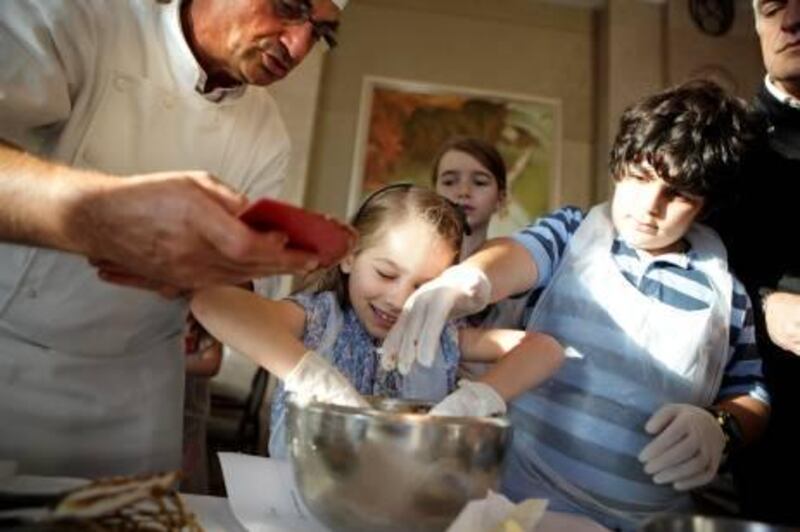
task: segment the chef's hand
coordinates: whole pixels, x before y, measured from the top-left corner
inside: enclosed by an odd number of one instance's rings
[[[689,490],[708,483],[715,477],[722,459],[725,443],[725,436],[719,424],[710,412],[696,406],[685,404],[668,404],[659,409],[646,423],[645,429],[648,433],[658,435],[639,453],[639,460],[645,464],[644,471],[653,476],[653,481],[657,484],[672,483],[676,490]]]
[[[476,313],[484,308],[489,302],[491,291],[491,283],[482,270],[470,265],[460,264],[447,269],[438,277],[424,284],[409,297],[398,320],[389,332],[379,351],[384,369],[390,370],[396,367],[401,374],[407,374],[415,361],[430,368],[438,349],[441,333],[447,320]]]
[[[331,403],[345,406],[368,407],[369,404],[343,375],[325,359],[313,351],[307,351],[294,368],[284,377],[284,386],[287,391],[294,392],[299,402],[306,403],[316,400],[322,402]]]
[[[458,384],[459,388],[446,397],[431,409],[429,414],[436,416],[488,416],[498,414],[504,414],[506,410],[506,403],[494,388],[487,384],[461,379]]]
[[[77,247],[92,259],[115,265],[115,268],[100,268],[101,277],[111,282],[158,290],[165,286],[180,290],[216,284],[237,284],[256,278],[285,273],[306,273],[318,267],[318,259],[314,254],[286,249],[287,237],[281,232],[255,232],[236,217],[248,203],[245,198],[237,194],[205,172],[167,172],[117,179],[98,190],[94,188],[78,196],[67,220],[69,234],[81,243]]]
[[[800,356],[800,295],[786,292],[774,292],[765,297],[764,308],[767,331],[771,340],[780,347],[795,354]]]

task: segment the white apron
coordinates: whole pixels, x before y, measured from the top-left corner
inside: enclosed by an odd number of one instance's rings
[[[187,307],[185,301],[169,301],[151,293],[101,282],[85,258],[54,251],[0,243],[0,410],[0,458],[18,461],[20,473],[92,477],[102,475],[135,473],[180,468],[184,363],[180,338]],[[121,15],[99,29],[112,44],[103,50],[93,80],[88,79],[61,134],[43,154],[79,167],[89,167],[121,175],[180,169],[200,169],[236,179],[252,178],[254,161],[269,171],[268,159],[257,155],[286,151],[285,129],[277,114],[271,122],[248,121],[247,107],[211,103],[191,90],[176,90],[164,48],[176,53],[189,50],[175,48],[177,5],[161,7],[148,1],[116,4]],[[257,128],[275,136],[275,145],[261,144]],[[235,142],[239,134],[251,136],[254,146]],[[267,104],[264,113],[275,110]]]
[[[591,210],[568,246],[563,261],[535,308],[528,328],[553,335],[566,349],[567,359],[563,368],[549,381],[512,402],[510,413],[515,433],[503,481],[503,490],[514,499],[539,496],[549,498],[554,509],[585,513],[609,526],[628,527],[653,514],[685,507],[688,502],[686,494],[674,490],[671,485],[659,486],[644,471],[636,456],[653,437],[644,432],[645,421],[661,406],[668,403],[689,403],[701,406],[711,405],[718,391],[727,356],[732,279],[727,270],[725,250],[715,233],[696,224],[686,236],[697,259],[692,263],[709,278],[715,297],[710,308],[694,311],[683,311],[644,295],[623,277],[610,252],[615,235],[606,203]]]

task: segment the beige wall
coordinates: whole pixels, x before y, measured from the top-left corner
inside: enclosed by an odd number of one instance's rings
[[[737,20],[731,32],[723,37],[704,37],[687,16],[686,0],[647,2],[640,0],[609,0],[594,8],[528,0],[351,0],[344,14],[339,47],[315,64],[304,77],[283,81],[284,96],[279,98],[285,116],[300,126],[291,133],[301,139],[294,164],[292,188],[305,191],[304,203],[312,208],[343,217],[346,213],[363,76],[370,75],[561,99],[562,105],[562,202],[586,206],[607,196],[609,185],[606,170],[608,148],[616,130],[616,121],[625,107],[647,93],[698,74],[710,75],[748,98],[763,75],[748,0],[737,0]],[[290,97],[295,87],[305,95],[301,98]]]
[[[742,97],[751,98],[764,75],[758,41],[754,28],[753,14],[750,0],[737,0],[735,4],[736,16],[734,24],[728,34],[720,38],[703,35],[695,27],[689,16],[683,2],[673,1],[669,2],[669,31],[670,37],[668,51],[668,65],[669,79],[675,83],[700,75],[714,79]]]
[[[306,199],[308,206],[342,216],[346,210],[352,165],[362,79],[366,75],[416,80],[496,91],[558,98],[562,100],[564,200],[582,203],[589,199],[589,173],[592,138],[592,12],[587,10],[560,7],[523,0],[503,0],[503,10],[497,10],[498,0],[407,0],[403,1],[355,0],[348,5],[341,33],[342,45],[329,57],[324,70],[319,112]]]

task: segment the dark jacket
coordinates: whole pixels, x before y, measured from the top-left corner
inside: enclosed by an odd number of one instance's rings
[[[768,145],[763,146],[746,171],[742,194],[735,207],[723,213],[711,223],[720,233],[728,248],[730,264],[747,289],[753,301],[759,349],[763,357],[766,382],[772,398],[772,413],[767,430],[762,440],[743,452],[733,463],[744,515],[761,520],[800,525],[800,502],[797,489],[786,487],[800,484],[800,357],[784,350],[771,342],[767,334],[760,302],[761,289],[776,289],[800,282],[800,111],[776,100],[763,85],[755,100],[755,106],[766,119]]]

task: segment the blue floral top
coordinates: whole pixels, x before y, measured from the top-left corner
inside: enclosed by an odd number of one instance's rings
[[[333,291],[318,293],[301,293],[288,298],[303,307],[306,316],[303,342],[306,347],[314,350],[327,359],[348,379],[361,394],[397,398],[413,398],[437,402],[455,388],[456,373],[460,356],[457,339],[457,329],[449,323],[443,332],[437,357],[431,368],[423,368],[416,363],[405,377],[395,370],[387,371],[382,369],[375,339],[368,334],[351,307],[341,308]],[[271,421],[270,454],[274,457],[285,457],[286,451],[285,446],[284,421],[286,393],[279,382],[272,404]]]

